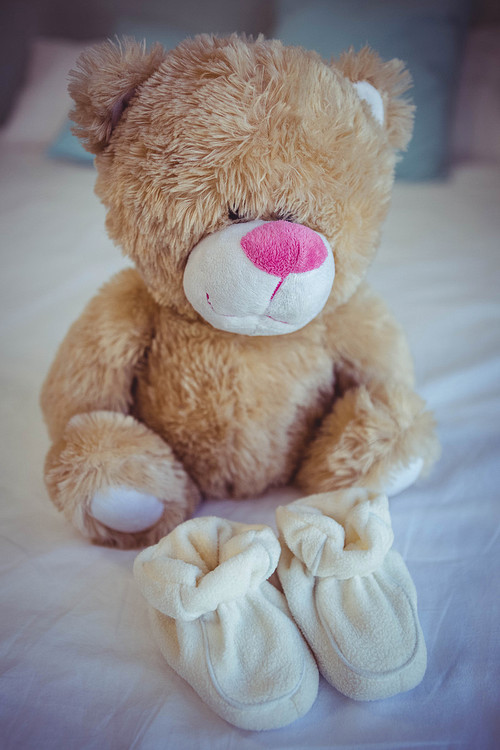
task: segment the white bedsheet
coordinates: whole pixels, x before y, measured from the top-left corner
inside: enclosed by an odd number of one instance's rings
[[[435,411],[444,453],[431,476],[391,501],[396,548],[402,553],[417,586],[421,621],[428,648],[428,671],[420,686],[406,694],[375,703],[357,703],[339,694],[322,679],[317,702],[305,718],[281,730],[256,733],[236,729],[217,717],[163,661],[150,635],[145,604],[130,574],[135,553],[93,547],[65,522],[49,502],[42,481],[42,467],[48,441],[37,403],[39,387],[61,338],[97,287],[125,262],[103,232],[104,213],[93,194],[93,170],[47,160],[40,145],[4,143],[0,148],[1,295],[0,338],[1,419],[0,680],[0,747],[7,749],[198,748],[202,750],[276,748],[491,748],[499,746],[500,598],[499,594],[500,464],[500,306],[499,302],[500,228],[500,167],[476,162],[456,169],[449,183],[397,186],[381,250],[371,273],[372,283],[382,292],[406,328],[415,355],[419,389]],[[294,490],[284,489],[251,501],[205,503],[198,513],[272,524],[275,505],[298,496]]]

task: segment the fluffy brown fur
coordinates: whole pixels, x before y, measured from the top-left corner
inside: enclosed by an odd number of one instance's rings
[[[307,491],[320,491],[353,484],[381,484],[394,466],[421,454],[429,465],[437,449],[431,418],[413,391],[412,365],[403,334],[383,304],[361,283],[376,249],[390,198],[396,152],[410,140],[413,108],[402,96],[410,80],[399,61],[384,63],[371,50],[349,51],[330,66],[313,53],[271,41],[199,36],[167,54],[157,47],[150,53],[129,40],[119,46],[108,43],[85,54],[71,84],[77,132],[96,156],[97,192],[107,208],[107,230],[138,267],[118,274],[91,302],[64,340],[42,391],[42,406],[54,444],[47,461],[46,482],[54,502],[94,541],[126,547],[153,542],[193,511],[199,495],[244,497],[296,478]],[[215,330],[196,313],[183,294],[182,275],[191,249],[202,237],[229,224],[228,209],[237,210],[246,220],[288,217],[326,235],[335,251],[336,277],[326,309],[303,330],[282,336],[248,337]],[[123,534],[100,525],[86,512],[93,492],[105,486],[124,483],[162,498],[166,512],[153,528],[141,534]],[[381,91],[386,109],[385,127],[378,126],[350,83],[366,79]]]

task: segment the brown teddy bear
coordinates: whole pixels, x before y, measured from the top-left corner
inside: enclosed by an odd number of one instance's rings
[[[404,336],[383,302],[372,293],[363,279],[379,242],[381,225],[389,205],[397,151],[406,147],[412,131],[413,107],[402,96],[411,83],[401,61],[382,62],[373,51],[347,52],[330,65],[313,52],[283,46],[279,41],[201,35],[167,53],[158,45],[149,51],[131,40],[97,46],[82,55],[70,85],[77,133],[96,158],[96,192],[107,208],[107,232],[136,265],[113,277],[90,302],[63,341],[43,388],[41,404],[53,444],[46,460],[45,478],[52,501],[91,541],[125,548],[153,544],[190,515],[202,497],[244,498],[293,481],[307,494],[360,485],[393,493],[404,488],[431,464],[437,450],[432,417],[413,388],[412,364]]]

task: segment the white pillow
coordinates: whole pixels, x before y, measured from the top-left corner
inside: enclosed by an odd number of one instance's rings
[[[2,133],[3,140],[10,143],[41,143],[48,145],[57,133],[71,108],[72,103],[67,90],[69,70],[75,66],[76,59],[85,48],[94,42],[85,43],[62,40],[39,38],[33,43],[27,79]]]

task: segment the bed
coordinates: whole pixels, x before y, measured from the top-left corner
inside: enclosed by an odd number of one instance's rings
[[[0,654],[0,743],[4,750],[30,748],[184,749],[331,748],[491,748],[500,746],[500,599],[497,579],[500,560],[500,154],[494,149],[500,123],[491,124],[498,91],[476,105],[490,107],[486,116],[492,139],[489,152],[479,134],[480,148],[455,162],[447,180],[421,183],[397,182],[378,257],[369,276],[405,327],[415,357],[418,390],[435,412],[443,455],[430,475],[391,501],[396,549],[403,555],[418,591],[420,617],[428,648],[428,670],[422,683],[412,691],[381,702],[359,703],[344,697],[321,679],[318,698],[308,715],[284,729],[259,733],[237,729],[215,715],[164,662],[150,634],[146,605],[131,575],[135,552],[93,547],[65,522],[48,500],[41,476],[48,439],[38,406],[40,385],[65,331],[100,284],[126,263],[104,232],[104,211],[93,194],[93,168],[47,157],[47,147],[68,109],[63,78],[76,53],[74,44],[39,42],[35,51],[37,75],[30,80],[0,140],[1,310],[0,322],[1,438]],[[283,488],[251,500],[205,502],[197,513],[273,525],[276,506],[299,496],[293,488]],[[469,99],[458,105],[463,117],[470,117]],[[456,137],[464,151],[469,130]]]

